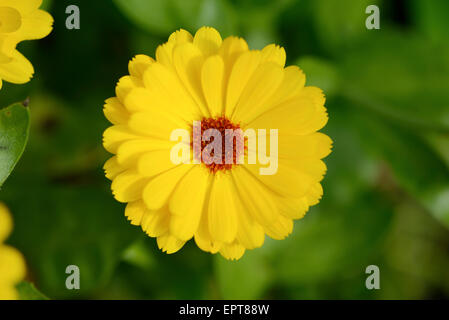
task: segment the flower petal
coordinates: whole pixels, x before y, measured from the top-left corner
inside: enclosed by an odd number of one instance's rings
[[[209,208],[208,213],[209,229],[211,237],[216,241],[230,243],[234,241],[237,233],[238,224],[237,215],[241,213],[237,211],[234,198],[237,191],[232,180],[232,177],[228,174],[221,174],[217,173],[214,178],[211,189],[209,200]]]
[[[137,164],[137,168],[139,173],[147,177],[152,177],[168,170],[176,166],[170,159],[170,149],[166,150],[159,150],[148,152],[140,157]]]
[[[236,260],[240,259],[243,255],[245,251],[245,249],[242,245],[237,242],[235,242],[231,244],[224,244],[219,251],[221,255],[225,258],[229,260]]]
[[[252,119],[260,114],[261,110],[265,109],[264,105],[268,100],[271,97],[281,84],[284,76],[284,71],[281,67],[273,63],[267,63],[261,65],[257,68],[245,87],[235,108],[232,118],[235,121],[248,122],[248,119]]]
[[[179,239],[174,236],[167,234],[157,238],[157,242],[159,249],[168,254],[172,254],[178,251],[182,248],[185,243],[186,242]]]
[[[213,55],[208,58],[205,62],[202,69],[202,78],[201,76],[203,91],[210,113],[212,117],[217,117],[223,115],[223,90],[224,64],[223,59],[218,55]]]
[[[0,203],[0,242],[3,242],[9,235],[12,229],[13,224],[11,216],[9,211],[7,207],[2,203]]]
[[[203,55],[198,47],[191,43],[186,43],[175,47],[173,55],[173,62],[177,73],[182,83],[198,106],[204,116],[210,116],[209,111],[206,106],[203,94],[202,95],[201,78],[201,71],[204,60]]]
[[[130,202],[128,203],[125,209],[125,216],[130,220],[132,225],[141,225],[142,219],[144,216],[147,209],[144,204],[142,200],[136,200],[138,201]]]
[[[180,165],[163,173],[157,176],[150,181],[147,185],[143,191],[143,199],[145,203],[147,208],[151,210],[156,210],[162,208],[167,202],[170,196],[179,182],[186,174],[190,170],[194,168],[189,165]]]
[[[186,241],[193,237],[198,228],[202,213],[206,195],[210,182],[210,173],[204,168],[196,164],[193,169],[189,171],[179,183],[172,195],[169,202],[169,207],[171,214],[170,229],[170,233],[174,235],[178,238]]]
[[[205,56],[213,55],[217,53],[222,43],[222,39],[221,36],[217,30],[211,27],[201,27],[196,33],[193,40],[193,44],[199,48]]]
[[[103,110],[106,118],[113,124],[121,124],[126,123],[129,117],[129,113],[123,105],[119,100],[118,98],[114,97],[110,98],[105,101],[104,109]]]
[[[284,48],[274,44],[270,44],[268,45],[262,49],[262,61],[267,62],[272,62],[283,68],[285,66],[286,58],[286,53]]]
[[[142,55],[136,55],[129,63],[128,68],[130,75],[142,79],[145,72],[152,63],[154,63],[154,59],[145,55],[140,54]]]
[[[148,236],[153,237],[158,237],[166,235],[169,230],[169,225],[170,215],[166,207],[156,211],[150,210],[146,210],[141,223],[142,229],[146,232]]]
[[[0,64],[0,78],[5,81],[17,84],[22,84],[28,82],[32,78],[34,71],[32,64],[19,52],[16,50],[12,52],[10,57],[11,59],[8,63],[4,63]]]
[[[121,173],[126,169],[120,165],[117,160],[117,158],[118,157],[114,156],[112,157],[106,161],[103,168],[105,172],[106,177],[111,180],[112,180],[119,174]]]
[[[142,195],[142,191],[148,180],[134,170],[127,170],[115,177],[111,185],[112,192],[117,201],[125,203],[135,201],[141,199]]]
[[[249,172],[245,169],[241,167],[235,167],[232,172],[232,175],[239,194],[245,200],[244,204],[246,209],[250,214],[253,219],[263,226],[267,225],[275,221],[278,210],[275,202],[273,199],[273,193],[269,190]]]
[[[230,75],[229,82],[227,87],[227,91],[225,107],[225,111],[226,117],[230,118],[234,112],[236,106],[239,100],[242,93],[251,77],[259,65],[261,60],[261,55],[260,51],[249,51],[242,54],[236,61],[233,67]]]

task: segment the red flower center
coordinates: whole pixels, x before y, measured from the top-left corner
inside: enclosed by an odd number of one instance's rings
[[[229,170],[238,163],[238,159],[244,155],[247,148],[245,141],[244,136],[239,124],[232,123],[230,120],[223,116],[216,118],[201,118],[201,126],[194,124],[192,132],[193,137],[191,145],[194,153],[194,158],[198,161],[202,162],[212,173]],[[218,150],[212,146],[217,146],[219,142],[221,143],[221,156],[215,152]],[[221,136],[221,142],[215,140],[217,135]]]

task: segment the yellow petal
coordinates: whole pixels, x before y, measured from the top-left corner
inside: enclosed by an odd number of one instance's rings
[[[211,237],[216,241],[230,243],[234,241],[237,233],[238,224],[237,215],[241,213],[236,210],[235,197],[237,191],[233,183],[232,178],[229,174],[222,174],[218,173],[214,176],[209,199],[209,208],[208,213],[209,229]]]
[[[22,22],[22,17],[20,13],[17,9],[10,7],[0,6],[0,22],[1,20],[0,29],[0,34],[4,33],[2,34],[12,33],[16,31],[21,28]]]
[[[140,87],[130,87],[126,93],[123,103],[127,110],[131,112],[140,112],[151,111],[157,108],[152,104],[152,96],[150,92],[146,88]]]
[[[144,84],[138,78],[129,76],[125,76],[121,78],[120,78],[116,86],[116,95],[120,102],[124,105],[125,105],[125,101],[127,96],[131,91],[133,89],[140,86],[140,87]]]
[[[204,94],[210,113],[213,117],[217,117],[223,115],[223,91],[224,63],[222,58],[218,55],[213,55],[208,58],[205,62],[202,69],[202,85]]]
[[[234,194],[234,200],[236,204],[237,211],[238,225],[237,238],[238,242],[242,245],[247,249],[253,249],[262,246],[264,242],[265,236],[264,230],[260,224],[251,217],[242,200],[239,194]]]
[[[9,235],[12,229],[13,224],[11,216],[9,211],[7,207],[2,203],[0,203],[0,243],[4,241]]]
[[[36,10],[29,14],[23,16],[21,28],[15,32],[12,36],[18,39],[18,41],[29,40],[40,39],[45,37],[51,32],[53,23],[53,19],[51,15],[45,11],[41,10]]]
[[[308,135],[280,135],[278,143],[279,153],[279,157],[282,158],[292,159],[311,158],[321,159],[330,154],[332,147],[332,140],[326,135],[322,133],[318,132],[313,133]]]
[[[140,112],[132,114],[128,122],[129,128],[133,130],[137,134],[155,138],[160,140],[169,141],[173,130],[180,129],[189,129],[187,123],[178,118],[170,116],[170,115],[162,110],[154,110],[151,112]]]
[[[245,165],[245,168],[255,176],[263,184],[278,194],[287,197],[300,197],[305,195],[313,183],[319,181],[321,177],[317,172],[311,170],[315,168],[307,162],[302,163],[301,165],[293,161],[288,161],[284,159],[278,159],[278,169],[276,173],[272,175],[260,175],[260,165]]]
[[[173,55],[173,62],[177,73],[182,82],[182,83],[198,106],[204,116],[210,116],[209,112],[205,104],[204,97],[202,93],[201,80],[201,71],[204,60],[203,55],[198,47],[191,43],[185,43],[175,47]]]
[[[263,48],[261,52],[262,52],[262,61],[267,62],[273,62],[277,64],[279,66],[283,68],[285,66],[286,58],[286,53],[284,48],[276,45],[274,44],[270,44]]]
[[[168,141],[159,140],[150,138],[144,139],[136,139],[123,142],[117,149],[117,160],[120,165],[127,168],[135,166],[139,159],[139,157],[151,151],[167,150],[171,148],[174,144],[174,142]]]
[[[235,109],[232,119],[235,121],[249,122],[248,119],[253,119],[267,109],[266,103],[278,88],[282,82],[284,75],[283,68],[273,63],[267,63],[259,66],[251,77],[242,93]]]
[[[201,114],[198,106],[182,84],[174,71],[171,71],[160,63],[153,63],[144,74],[144,85],[149,90],[150,100],[146,103],[152,106],[162,109],[174,117],[180,118],[191,123],[192,119],[198,118]]]
[[[180,165],[176,167],[165,172],[154,178],[148,183],[143,192],[143,199],[147,207],[151,210],[155,210],[159,209],[165,205],[176,186],[189,170],[193,169],[193,166],[189,165]]]
[[[327,120],[327,116],[325,112],[325,108],[320,105],[317,105],[313,98],[301,95],[289,100],[274,108],[266,112],[247,124],[247,128],[262,129],[278,129],[280,135],[289,134],[309,134],[320,129],[322,125],[324,126]]]
[[[0,78],[5,81],[17,84],[22,84],[28,82],[32,78],[34,71],[32,64],[19,52],[15,50],[10,57],[11,61],[7,63],[0,64]]]
[[[220,254],[225,258],[229,260],[236,260],[240,259],[243,255],[245,251],[245,248],[240,244],[236,242],[235,242],[231,244],[224,244],[220,250]]]
[[[170,36],[167,43],[159,46],[156,51],[156,60],[160,63],[169,68],[173,68],[173,50],[176,45],[184,43],[193,41],[193,37],[187,30],[180,29],[180,30],[173,32]]]
[[[120,165],[117,160],[117,158],[118,157],[114,156],[112,157],[106,161],[103,168],[105,172],[106,177],[111,180],[112,180],[119,174],[121,173],[126,169]]]
[[[26,271],[25,263],[23,255],[19,251],[14,248],[8,246],[2,245],[0,248],[0,283],[4,283],[6,282],[14,284],[20,281],[25,277]]]
[[[196,164],[193,169],[188,172],[178,184],[169,201],[169,208],[172,215],[170,223],[170,233],[182,240],[186,241],[193,237],[198,228],[202,213],[206,194],[210,183],[210,174],[208,170]]]
[[[131,202],[127,204],[125,211],[125,216],[130,220],[132,225],[141,225],[142,219],[147,209],[146,209],[145,205],[142,200],[136,200],[138,201]]]
[[[119,100],[118,98],[114,97],[110,98],[105,101],[104,110],[103,110],[106,117],[112,124],[122,124],[127,122],[129,117],[129,113],[123,105]]]
[[[0,300],[19,300],[19,295],[17,290],[13,284],[8,284],[10,283],[4,284],[0,283]]]
[[[170,150],[157,150],[155,151],[148,152],[140,157],[137,164],[138,172],[143,175],[147,177],[152,177],[170,169],[178,165],[172,162],[170,158]]]
[[[142,79],[145,72],[152,63],[154,63],[154,59],[145,55],[136,55],[129,63],[128,67],[130,75]]]
[[[194,237],[195,242],[201,250],[215,254],[219,251],[222,245],[222,242],[214,241],[210,234],[208,216],[209,200],[207,196],[206,197],[205,203],[203,211],[201,215],[200,223]]]
[[[185,243],[185,241],[183,241],[171,235],[167,234],[157,238],[158,247],[164,252],[168,253],[166,254],[171,254],[176,252],[180,250]]]
[[[166,207],[156,211],[150,210],[146,210],[141,222],[142,228],[147,234],[148,236],[153,237],[159,237],[164,235],[168,233],[169,227],[169,223],[170,215]]]
[[[309,209],[309,203],[307,199],[307,195],[299,198],[280,198],[278,202],[281,214],[288,218],[293,219],[299,219],[303,218]]]
[[[320,183],[317,183],[313,184],[306,196],[308,203],[312,206],[318,204],[321,199],[323,195],[323,189]]]
[[[266,103],[266,108],[259,113],[261,113],[265,111],[275,107],[296,96],[301,94],[305,84],[306,79],[304,74],[300,68],[296,66],[290,66],[284,69],[284,74],[283,81],[274,94],[270,97]]]
[[[2,0],[0,3],[1,6],[9,6],[17,8],[23,13],[26,14],[30,13],[34,11],[40,7],[42,3],[42,0]]]
[[[233,67],[230,75],[229,82],[227,88],[227,93],[225,107],[225,113],[228,118],[231,117],[243,91],[254,72],[260,64],[261,59],[261,55],[260,51],[249,51],[242,54],[236,61]]]
[[[227,70],[231,71],[232,67],[239,56],[245,52],[249,50],[247,42],[243,38],[231,37],[233,36],[225,38],[219,50],[219,53],[222,57],[225,63]]]
[[[199,48],[205,56],[213,55],[217,53],[222,43],[222,39],[218,31],[211,27],[201,27],[196,33],[193,40],[193,44]]]
[[[276,240],[281,240],[285,239],[288,235],[290,235],[293,229],[293,220],[282,215],[278,215],[276,221],[271,224],[264,227],[265,231],[269,237],[270,237]]]
[[[263,226],[274,222],[276,219],[278,209],[273,198],[273,193],[269,190],[249,172],[245,169],[241,167],[237,167],[232,170],[232,175],[239,194],[244,201],[245,208],[256,221]]]
[[[142,137],[133,132],[125,125],[115,125],[106,129],[103,135],[103,145],[106,150],[111,153],[116,154],[119,146],[124,142],[133,139],[138,139]]]
[[[143,189],[146,184],[149,181],[143,177],[135,171],[131,170],[127,170],[115,177],[111,185],[112,192],[116,200],[123,203],[135,201],[141,199]]]

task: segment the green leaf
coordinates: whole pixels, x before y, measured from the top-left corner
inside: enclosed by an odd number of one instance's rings
[[[139,228],[131,226],[124,216],[123,207],[117,203],[107,191],[97,187],[84,186],[80,187],[61,184],[53,186],[47,184],[43,181],[39,182],[25,179],[20,183],[15,183],[13,187],[5,189],[3,196],[14,214],[15,222],[15,229],[10,241],[16,247],[26,256],[32,272],[39,281],[40,288],[51,296],[65,298],[80,298],[87,292],[105,285],[111,277],[124,252],[128,247],[142,233]],[[68,265],[77,265],[80,270],[80,290],[66,290],[65,281],[68,276],[65,272]],[[27,201],[19,201],[17,197],[21,194],[19,187],[27,183]]]
[[[402,34],[393,30],[386,33],[374,33],[362,43],[358,49],[351,50],[345,53],[343,61],[339,66],[339,72],[342,78],[342,94],[350,100],[357,106],[371,109],[388,116],[397,121],[420,128],[436,130],[449,130],[449,47],[441,45],[429,43],[426,39],[409,34]]]
[[[168,0],[164,1],[154,0],[114,0],[119,9],[132,21],[141,28],[151,33],[155,33],[164,36],[180,28],[183,28],[193,32],[200,27],[205,25],[215,27],[225,35],[229,35],[235,31],[235,27],[236,21],[232,6],[225,0],[191,0],[187,1],[181,0]]]
[[[1,110],[0,111],[0,187],[1,187],[14,168],[24,151],[28,139],[30,124],[30,116],[29,109],[21,104],[17,103]]]
[[[449,41],[449,20],[446,15],[449,11],[449,2],[446,0],[434,0],[430,1],[412,0],[410,3],[412,15],[417,23],[419,29],[423,31],[423,33],[433,40],[438,41]]]
[[[114,2],[125,15],[138,26],[148,31],[163,34],[172,31],[176,28],[175,20],[169,10],[169,6],[167,5],[167,1],[147,0],[114,0]]]
[[[365,21],[368,16],[365,12],[368,6],[377,4],[379,1],[367,0],[361,0],[357,1],[349,0],[312,0],[313,12],[315,28],[322,45],[324,49],[339,53],[350,47],[357,46],[357,42],[368,34],[369,31],[366,28]]]
[[[258,299],[262,298],[264,293],[271,283],[272,276],[265,257],[263,255],[263,251],[257,249],[247,251],[241,259],[237,261],[229,261],[218,255],[215,256],[215,272],[217,276],[219,287],[221,294],[224,299]]]
[[[401,126],[394,122],[371,112],[363,112],[359,110],[353,110],[347,119],[355,129],[354,134],[360,137],[363,144],[363,148],[375,158],[387,164],[392,173],[396,183],[409,194],[419,201],[422,205],[445,225],[449,227],[449,168],[443,157],[448,153],[442,149],[439,153],[437,148],[443,148],[448,145],[446,135],[424,132],[413,132],[407,127]],[[430,137],[433,137],[433,146],[429,142]]]
[[[337,92],[338,86],[338,73],[335,65],[330,62],[323,59],[318,58],[310,56],[304,56],[299,59],[296,63],[304,72],[306,76],[307,82],[307,86],[316,86],[322,89],[326,95],[333,95]]]
[[[31,283],[26,281],[22,281],[17,285],[17,289],[19,293],[20,300],[48,300],[50,299],[43,294]]]

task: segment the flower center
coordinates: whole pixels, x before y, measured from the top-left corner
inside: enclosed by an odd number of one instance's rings
[[[195,160],[202,163],[213,173],[220,171],[230,170],[233,166],[238,164],[244,156],[247,149],[244,136],[239,124],[232,123],[230,120],[223,116],[215,118],[202,118],[201,121],[194,124],[192,132],[193,138],[191,143]]]

